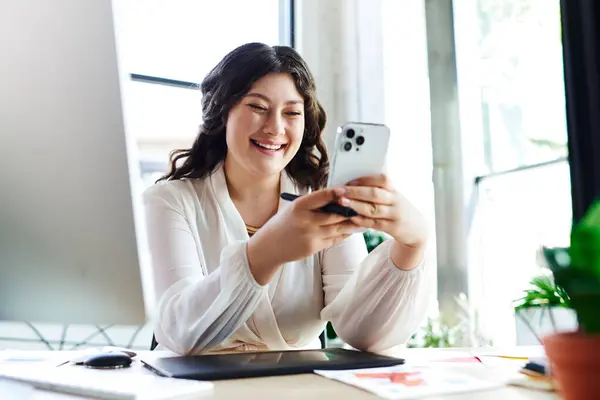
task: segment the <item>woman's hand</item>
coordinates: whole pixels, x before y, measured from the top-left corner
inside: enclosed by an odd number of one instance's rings
[[[279,267],[285,263],[308,257],[345,239],[360,228],[347,218],[336,214],[331,214],[320,211],[321,207],[338,200],[347,192],[347,188],[341,187],[316,191],[298,198],[284,210],[273,217],[248,241],[247,254],[251,271],[257,283],[264,285],[270,281]]]
[[[401,269],[409,269],[415,267],[422,257],[427,237],[427,225],[424,217],[408,200],[394,189],[385,174],[376,175],[363,177],[350,182],[346,187],[347,191],[345,195],[339,197],[338,202],[342,205],[353,208],[360,216],[350,218],[352,222],[361,227],[370,228],[387,233],[395,239],[397,243],[392,254],[396,266]]]

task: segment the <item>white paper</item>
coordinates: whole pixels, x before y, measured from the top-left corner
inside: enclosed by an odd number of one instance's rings
[[[318,370],[314,371],[316,374],[354,386],[370,392],[383,398],[392,400],[413,399],[437,395],[452,394],[494,389],[503,386],[503,382],[490,382],[477,379],[464,374],[451,373],[444,369],[404,366],[336,371]]]
[[[32,399],[35,392],[33,386],[24,383],[7,380],[0,378],[0,392],[2,400],[27,400]]]

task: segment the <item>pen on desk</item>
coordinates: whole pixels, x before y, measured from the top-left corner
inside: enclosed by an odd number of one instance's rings
[[[496,357],[504,359],[515,360],[522,361],[526,361],[530,358],[526,357],[514,356],[498,355],[494,357]]]
[[[349,207],[346,207],[336,203],[330,203],[320,209],[324,212],[339,214],[349,218],[350,217],[358,216],[359,215],[356,211]],[[279,196],[283,199],[287,201],[292,201],[296,200],[299,196],[294,194],[288,193],[283,193]]]

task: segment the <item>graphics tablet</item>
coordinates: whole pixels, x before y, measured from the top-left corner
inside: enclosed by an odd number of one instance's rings
[[[214,354],[194,356],[176,356],[142,360],[145,367],[164,377],[200,380],[215,380],[311,373],[316,369],[323,370],[338,370],[393,366],[405,363],[403,359],[387,357],[370,353],[336,348],[330,349],[256,352],[225,354]]]

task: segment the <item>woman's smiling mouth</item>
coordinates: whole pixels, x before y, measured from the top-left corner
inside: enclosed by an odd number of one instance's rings
[[[250,140],[254,146],[255,147],[262,152],[267,152],[268,154],[272,154],[281,150],[285,148],[286,144],[280,143],[275,143],[263,141],[259,141],[254,139],[250,139]]]

